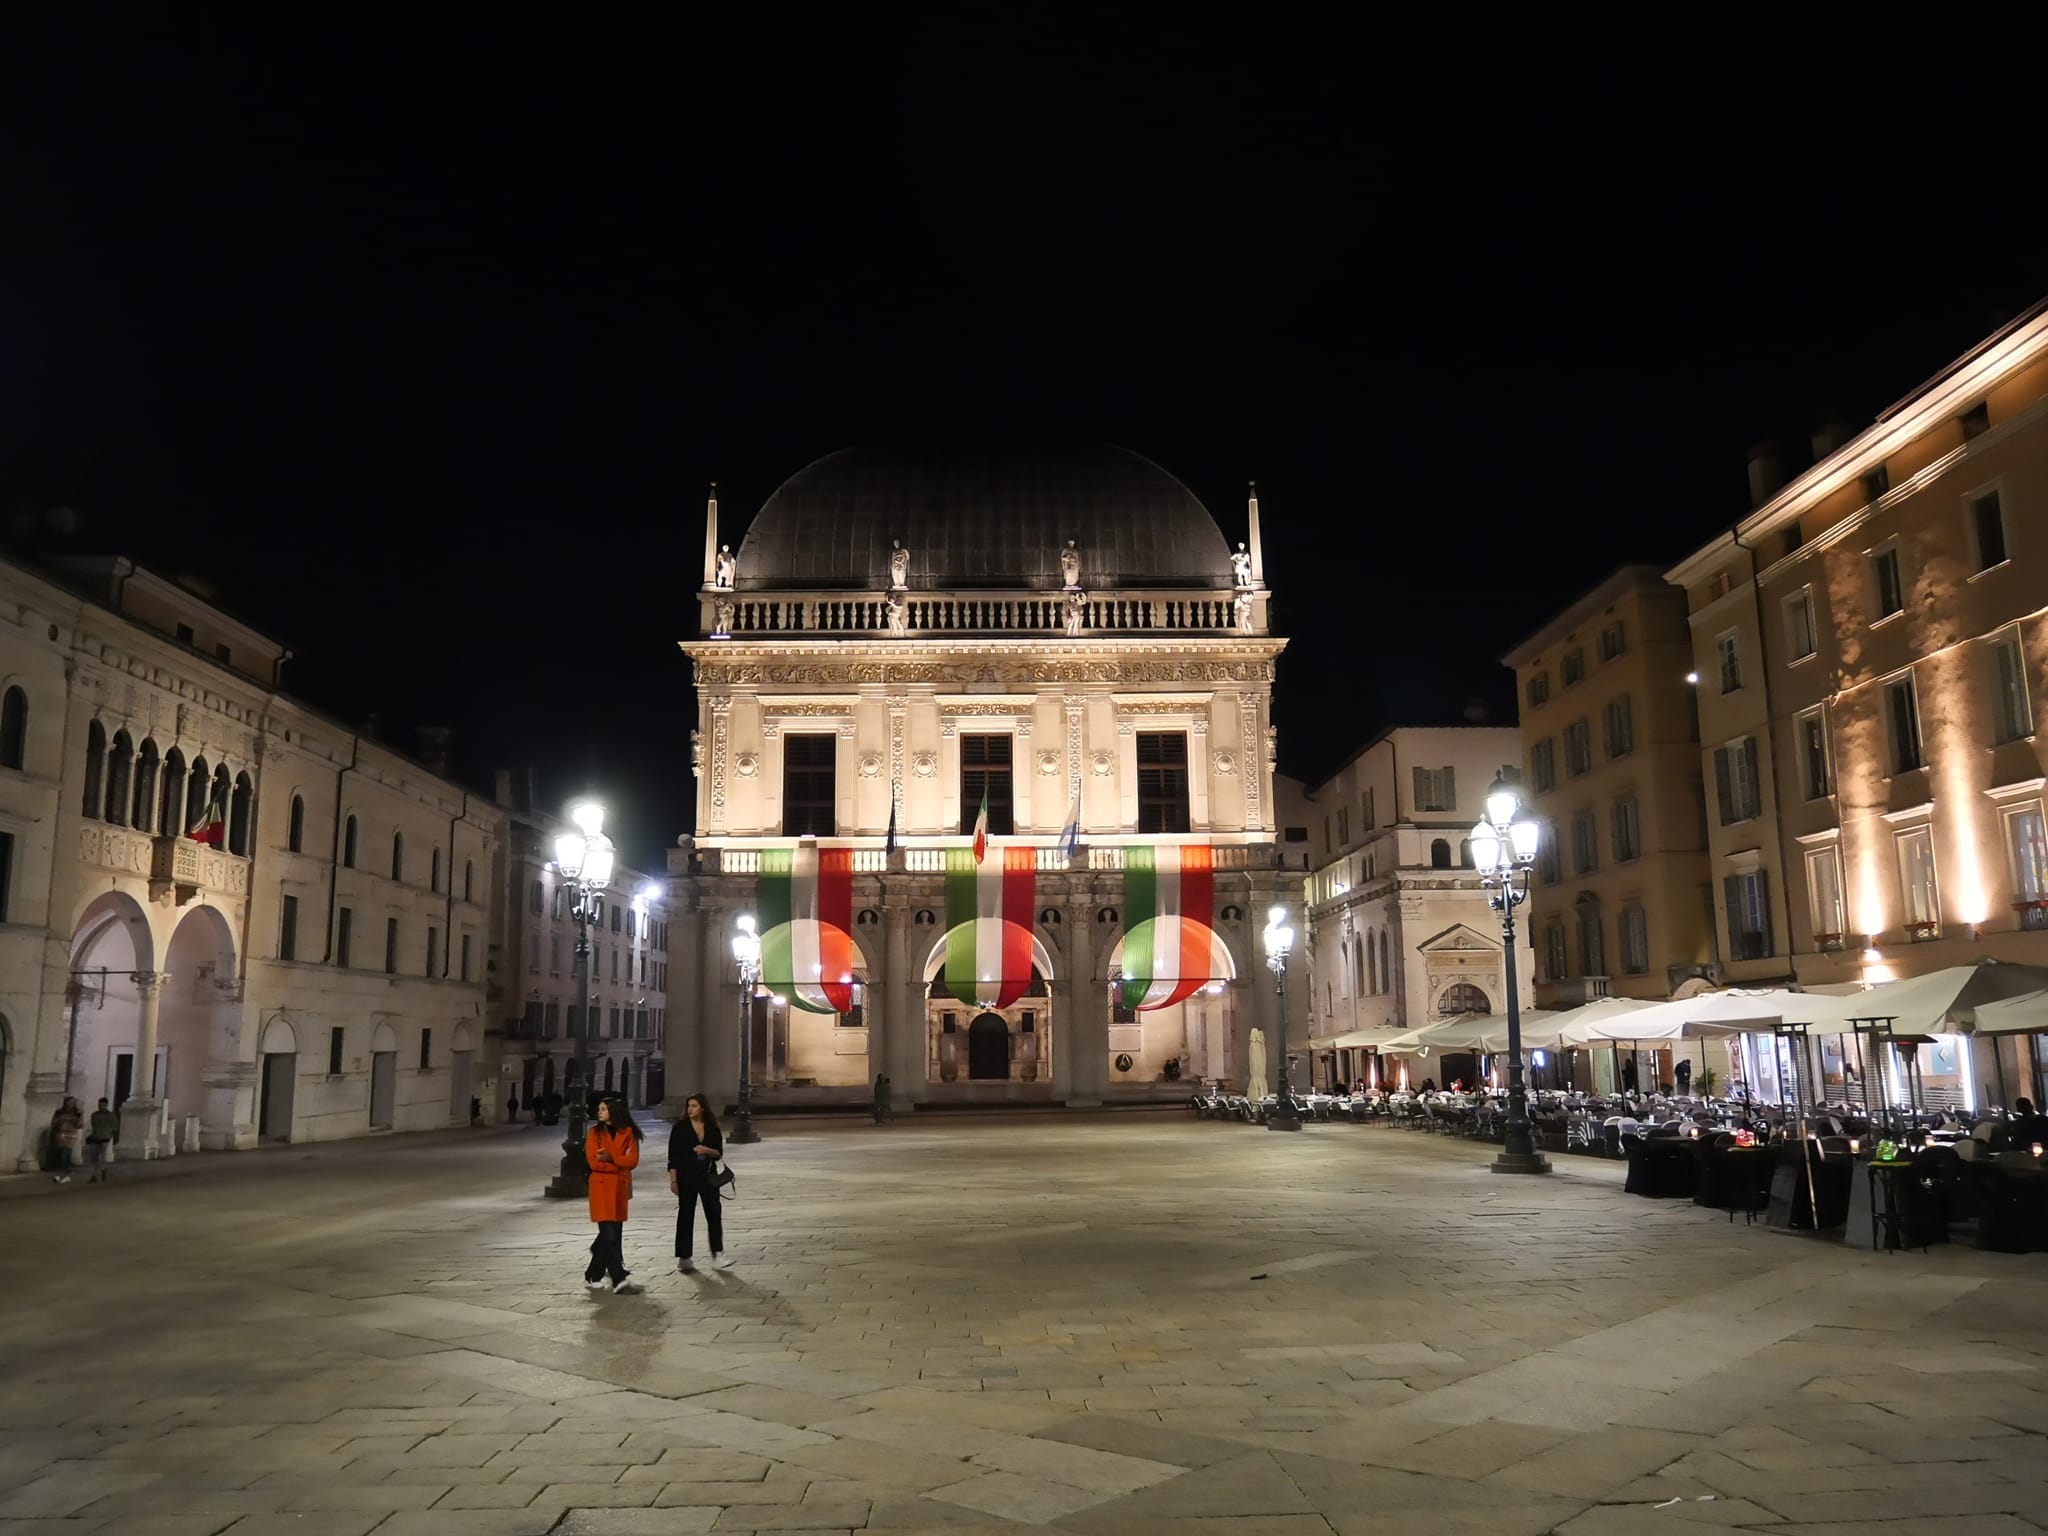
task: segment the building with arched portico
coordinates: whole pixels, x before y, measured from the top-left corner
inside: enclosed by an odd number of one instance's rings
[[[331,721],[279,690],[285,651],[189,589],[122,560],[72,562],[49,572],[0,561],[0,1074],[0,1166],[35,1167],[50,1117],[66,1097],[109,1100],[122,1111],[120,1158],[466,1124],[473,1095],[487,1103],[486,985],[503,820],[496,807],[424,764]]]
[[[832,454],[791,477],[763,505],[735,550],[720,541],[716,495],[709,504],[697,633],[681,643],[696,668],[696,829],[671,856],[676,1016],[669,1044],[671,1097],[700,1086],[725,1099],[736,1081],[743,1018],[758,1098],[779,1105],[864,1101],[884,1075],[898,1104],[1035,1101],[1080,1105],[1183,1094],[1198,1079],[1246,1085],[1252,1030],[1275,1031],[1275,993],[1258,946],[1268,907],[1284,902],[1298,921],[1302,872],[1284,872],[1277,852],[1271,688],[1281,641],[1270,633],[1256,497],[1235,553],[1206,507],[1171,473],[1122,448],[1008,453],[858,449]],[[730,946],[742,914],[762,930],[763,988],[743,1001]],[[987,841],[980,861],[972,852],[985,805]]]

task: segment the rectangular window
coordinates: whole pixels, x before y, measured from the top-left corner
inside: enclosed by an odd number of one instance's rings
[[[1629,695],[1624,694],[1610,701],[1604,708],[1603,721],[1606,755],[1611,759],[1629,755],[1633,749],[1632,701]]]
[[[1629,908],[1620,912],[1618,922],[1621,968],[1625,974],[1636,975],[1646,974],[1649,969],[1649,953],[1646,912],[1639,908]]]
[[[285,894],[281,902],[278,959],[287,961],[296,960],[296,933],[298,917],[298,900],[294,895]]]
[[[2018,633],[2013,631],[2000,638],[1992,647],[1993,727],[1995,742],[2001,744],[2022,739],[2032,734],[2030,697],[2027,686],[2023,654]]]
[[[176,638],[182,643],[190,645],[195,643],[195,631],[192,625],[182,623],[177,623],[174,630]]]
[[[418,1069],[423,1072],[431,1069],[432,1055],[432,1029],[428,1027],[421,1029],[418,1062]]]
[[[1375,797],[1373,788],[1367,788],[1362,794],[1361,819],[1362,831],[1369,831],[1377,827],[1375,809]]]
[[[1547,885],[1557,885],[1562,879],[1562,855],[1555,824],[1545,823],[1539,837],[1536,868],[1539,880]]]
[[[346,968],[352,964],[352,938],[353,912],[351,908],[341,907],[338,911],[335,956],[337,965]]]
[[[387,917],[384,969],[387,974],[396,974],[398,967],[399,919]]]
[[[1861,485],[1866,501],[1874,502],[1887,493],[1890,489],[1888,465],[1881,464],[1861,476]]]
[[[1448,766],[1434,769],[1417,767],[1413,770],[1416,810],[1424,812],[1456,812],[1455,768]]]
[[[1582,651],[1575,649],[1565,654],[1561,660],[1560,671],[1563,684],[1568,687],[1580,682],[1585,674],[1585,665]]]
[[[1754,819],[1762,813],[1757,743],[1754,738],[1743,738],[1716,750],[1714,758],[1720,824],[1725,825]]]
[[[1550,693],[1549,675],[1546,671],[1532,675],[1526,685],[1527,703],[1531,708],[1547,703]]]
[[[1835,845],[1809,849],[1805,856],[1810,920],[1816,949],[1825,951],[1842,949],[1846,943],[1846,923],[1839,850]]]
[[[1586,902],[1578,907],[1579,940],[1581,959],[1581,974],[1590,977],[1606,976],[1601,915],[1598,903]]]
[[[1531,773],[1534,789],[1539,794],[1555,788],[1556,780],[1555,745],[1553,739],[1547,737],[1533,745],[1531,752]]]
[[[427,931],[426,960],[425,975],[430,978],[436,976],[439,970],[440,952],[440,935],[438,929],[430,926]]]
[[[621,930],[621,916],[623,909],[615,903],[610,907],[609,918],[609,925],[611,933],[618,934]]]
[[[1614,857],[1617,862],[1627,862],[1641,857],[1641,836],[1639,803],[1636,798],[1631,797],[1618,801],[1613,808],[1613,837]]]
[[[1898,551],[1894,546],[1880,551],[1872,557],[1872,572],[1876,595],[1877,615],[1880,620],[1898,613],[1904,608],[1903,585]]]
[[[1971,517],[1975,538],[1979,571],[1986,570],[2005,561],[2008,557],[2000,491],[1992,490],[1976,497],[1971,501]]]
[[[460,953],[460,979],[465,982],[472,980],[472,935],[466,933],[461,936]]]
[[[1787,644],[1790,657],[1796,662],[1816,654],[1817,646],[1813,600],[1810,587],[1784,598],[1784,614]]]
[[[621,1010],[619,1006],[614,1005],[609,1008],[608,1019],[608,1038],[616,1039],[620,1037],[621,1023]]]
[[[1736,960],[1756,960],[1768,957],[1771,952],[1769,911],[1765,873],[1760,870],[1727,875],[1724,879],[1724,896],[1732,958]]]
[[[1553,920],[1544,925],[1543,942],[1545,973],[1548,978],[1554,980],[1563,979],[1568,973],[1568,964],[1565,927],[1561,921]]]
[[[1795,723],[1795,735],[1804,798],[1809,801],[1824,798],[1832,792],[1831,769],[1824,711],[1818,709],[1799,716]]]
[[[540,936],[538,930],[531,930],[527,936],[527,950],[530,974],[538,974],[541,967],[541,949]]]
[[[1620,620],[1601,630],[1598,640],[1597,647],[1599,659],[1604,662],[1613,660],[1624,654],[1626,647],[1624,625]]]
[[[542,881],[537,879],[531,882],[530,893],[530,910],[535,915],[543,915],[546,910],[546,895],[544,886]]]
[[[1014,740],[1010,734],[963,734],[960,739],[961,833],[971,833],[986,794],[989,815],[988,830],[992,835],[1014,834],[1014,808],[1012,770]]]
[[[1574,814],[1571,826],[1574,874],[1583,875],[1598,869],[1597,822],[1593,809],[1584,809]]]
[[[1966,441],[1984,434],[1990,428],[1988,404],[1981,401],[1963,413],[1957,420]]]
[[[560,1000],[550,1000],[545,1004],[544,1019],[544,1037],[550,1039],[555,1038],[559,1032],[560,1024]]]
[[[1587,774],[1591,768],[1590,737],[1589,721],[1579,720],[1568,725],[1564,732],[1564,755],[1567,775],[1574,778]]]
[[[1725,694],[1739,690],[1742,685],[1741,661],[1739,639],[1735,631],[1729,631],[1720,635],[1716,641],[1718,660],[1720,691]]]
[[[1339,807],[1336,812],[1336,833],[1339,846],[1348,846],[1350,838],[1349,827],[1348,807]]]
[[[619,967],[620,951],[615,945],[610,952],[610,981],[616,984],[619,980]]]
[[[561,975],[563,942],[561,934],[551,934],[549,940],[549,971],[551,975]]]
[[[328,1076],[340,1076],[344,1069],[344,1056],[345,1028],[340,1026],[330,1027],[329,1038],[328,1065]]]
[[[1939,939],[1941,931],[1938,883],[1930,828],[1923,825],[1899,833],[1895,841],[1903,901],[1902,916],[1907,937],[1912,940]]]
[[[1892,774],[1902,774],[1924,767],[1916,691],[1911,672],[1884,687],[1884,695]]]
[[[2040,802],[2007,811],[2004,818],[2014,903],[2021,929],[2035,930],[2048,928],[2048,832]]]
[[[837,736],[820,733],[786,734],[783,739],[783,832],[789,836],[830,836],[836,834],[835,773]]]
[[[529,999],[525,1002],[522,1026],[522,1033],[526,1038],[537,1039],[541,1037],[542,1031],[543,1005],[539,999]]]
[[[1187,736],[1180,732],[1138,732],[1136,738],[1139,827],[1141,833],[1184,833],[1190,831]]]
[[[12,863],[14,852],[14,835],[10,833],[0,833],[0,923],[7,922],[10,902]]]

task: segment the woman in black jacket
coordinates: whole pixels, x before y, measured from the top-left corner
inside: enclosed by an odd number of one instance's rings
[[[716,1169],[723,1150],[722,1130],[702,1095],[691,1095],[685,1104],[686,1114],[675,1123],[670,1138],[668,1165],[671,1191],[680,1198],[674,1247],[680,1271],[693,1270],[692,1257],[696,1206],[702,1203],[714,1263],[726,1268],[731,1262],[724,1256],[720,1196]]]

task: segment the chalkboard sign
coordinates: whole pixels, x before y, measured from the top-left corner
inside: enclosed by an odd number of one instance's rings
[[[1807,1203],[1802,1168],[1795,1157],[1777,1164],[1772,1173],[1767,1223],[1771,1227],[1785,1229],[1809,1226]]]

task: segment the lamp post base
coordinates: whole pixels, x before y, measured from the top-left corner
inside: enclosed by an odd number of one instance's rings
[[[736,1110],[733,1125],[726,1135],[725,1140],[733,1144],[755,1144],[760,1142],[762,1138],[754,1126],[750,1107],[742,1106]]]
[[[1273,1131],[1283,1131],[1298,1132],[1303,1128],[1303,1122],[1298,1111],[1289,1098],[1280,1102],[1265,1118],[1266,1128]]]
[[[1542,1175],[1552,1173],[1552,1166],[1541,1152],[1517,1152],[1501,1151],[1490,1166],[1493,1173]]]

